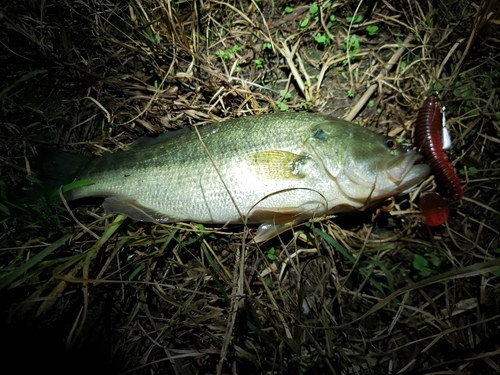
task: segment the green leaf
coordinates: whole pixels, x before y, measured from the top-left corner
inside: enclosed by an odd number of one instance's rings
[[[310,5],[309,12],[311,15],[316,16],[319,10],[318,4],[314,3]]]
[[[224,60],[229,60],[231,57],[229,53],[226,51],[220,50],[215,53],[216,56]]]
[[[287,6],[286,8],[285,6],[284,13],[289,14],[293,12],[294,10],[294,8]]]
[[[470,94],[469,90],[465,89],[454,89],[453,93],[456,97],[465,98],[470,96]]]
[[[418,254],[414,254],[413,265],[414,268],[418,270],[420,270],[428,266],[428,262],[425,258]]]
[[[437,267],[439,266],[441,262],[439,257],[437,255],[433,254],[426,254],[429,260],[432,265],[432,266]]]
[[[477,168],[473,167],[469,167],[471,168],[468,168],[468,172],[469,176],[473,177],[473,176],[477,174],[478,172]]]
[[[275,251],[274,247],[273,247],[269,249],[266,254],[267,258],[274,261],[275,259]]]
[[[345,38],[342,47],[346,52],[350,52],[351,55],[354,55],[359,52],[359,39],[357,35],[355,34],[351,34]]]
[[[370,25],[366,27],[366,32],[367,30],[368,35],[372,36],[375,35],[379,28],[377,27],[379,26],[374,25]]]
[[[281,111],[286,111],[290,108],[287,105],[280,101],[275,102],[280,110]]]
[[[238,45],[234,45],[234,46],[228,49],[228,50],[231,54],[235,54],[243,49],[242,48],[242,47]]]
[[[291,93],[289,92],[285,92],[284,90],[280,90],[280,94],[283,98],[284,101],[286,101],[290,99],[291,97]]]
[[[374,106],[374,100],[370,100],[367,104],[368,109],[369,108],[373,108]]]
[[[352,17],[354,16],[350,16],[346,17],[346,19],[348,22],[352,22],[353,24],[360,23],[363,19],[364,18],[363,15],[359,14],[354,18]]]
[[[330,43],[330,39],[327,35],[320,33],[318,33],[314,38],[317,43],[320,44],[329,45]]]
[[[432,273],[431,272],[428,266],[428,262],[425,258],[418,254],[414,254],[413,267],[420,272],[419,273],[419,274],[424,277],[428,276]]]

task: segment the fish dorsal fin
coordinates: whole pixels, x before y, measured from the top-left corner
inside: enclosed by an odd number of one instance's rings
[[[129,150],[138,150],[142,149],[167,142],[172,139],[179,137],[180,135],[189,133],[192,130],[188,128],[184,128],[182,129],[170,131],[166,131],[162,133],[155,137],[144,136],[140,138],[133,143],[129,146]]]
[[[300,155],[281,150],[271,150],[269,151],[257,152],[247,155],[247,162],[253,171],[255,173],[260,177],[265,178],[282,180],[285,179],[299,179],[305,177],[302,166],[306,163],[309,158],[308,156]]]
[[[105,209],[106,213],[117,213],[124,214],[133,219],[138,221],[149,222],[160,222],[164,223],[174,221],[177,219],[170,218],[151,209],[138,204],[135,200],[129,198],[117,196],[112,196],[105,199],[103,205]]]

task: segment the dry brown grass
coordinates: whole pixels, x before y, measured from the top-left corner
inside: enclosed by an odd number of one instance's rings
[[[75,2],[2,2],[2,62],[0,155],[2,231],[0,236],[2,327],[11,346],[4,354],[14,362],[19,352],[56,372],[72,372],[211,374],[281,373],[302,374],[491,374],[500,372],[499,322],[500,218],[499,188],[500,120],[499,1],[338,1],[332,7],[321,1],[317,15],[310,15],[310,3],[289,2],[151,1],[110,2],[100,0]],[[26,211],[13,193],[32,172],[28,158],[38,144],[55,144],[64,149],[96,155],[121,150],[140,136],[226,118],[276,111],[286,105],[289,111],[306,109],[347,118],[410,143],[417,109],[431,90],[438,90],[449,111],[448,120],[454,143],[450,157],[465,185],[465,198],[454,205],[447,226],[430,229],[421,223],[416,204],[420,192],[436,188],[432,176],[417,191],[398,199],[380,211],[312,222],[258,247],[250,242],[251,235],[238,228],[206,228],[194,223],[155,225],[135,223],[119,215],[103,218],[99,203],[72,204],[58,211]],[[359,51],[347,54],[345,42],[352,33],[359,37]],[[428,270],[417,270],[413,264],[416,254],[428,260]],[[345,18],[359,13],[372,15],[355,25]],[[329,38],[328,46],[314,41],[319,33]],[[368,25],[378,25],[376,36],[367,36]],[[20,361],[19,370],[29,367]]]

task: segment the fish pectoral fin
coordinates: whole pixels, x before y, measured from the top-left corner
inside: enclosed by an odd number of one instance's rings
[[[292,221],[291,223],[275,224],[267,223],[261,224],[257,230],[254,240],[257,244],[268,240],[290,229],[294,223]]]
[[[301,217],[305,210],[297,207],[291,208],[266,208],[258,207],[252,211],[248,218],[250,222],[280,224],[297,221]]]
[[[118,213],[126,215],[131,218],[138,221],[149,222],[167,222],[172,221],[168,217],[153,210],[149,208],[143,206],[139,204],[134,200],[129,198],[117,196],[113,196],[105,198],[103,205],[106,213]]]
[[[302,220],[298,221],[294,221],[280,224],[266,223],[261,224],[258,228],[255,235],[254,240],[257,244],[268,240],[282,233],[291,229],[295,225],[301,222]]]
[[[246,155],[247,163],[251,169],[258,177],[263,178],[283,180],[284,179],[300,179],[305,177],[302,166],[309,160],[309,156],[301,155],[286,151],[280,150],[271,150],[269,151],[257,152]]]
[[[296,207],[290,208],[261,208],[259,207],[253,211],[249,217],[250,220],[260,222],[262,223],[257,230],[254,240],[257,243],[268,240],[288,230],[294,225],[303,221],[309,216],[304,209]]]

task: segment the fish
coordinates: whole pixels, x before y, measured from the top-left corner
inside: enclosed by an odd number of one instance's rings
[[[88,197],[105,197],[103,205],[107,213],[121,213],[137,221],[162,223],[191,222],[211,224],[260,224],[253,239],[257,243],[263,242],[306,220],[328,214],[349,213],[365,209],[389,198],[408,191],[424,179],[430,172],[429,165],[416,163],[422,158],[419,154],[398,144],[395,140],[344,120],[319,114],[285,112],[239,118],[199,127],[176,135],[166,132],[149,142],[141,139],[127,150],[92,158],[60,157],[46,161],[57,174],[58,181],[89,180],[94,184],[77,188],[66,193],[66,199],[73,200]],[[64,164],[70,164],[66,173],[61,172],[66,168]]]

